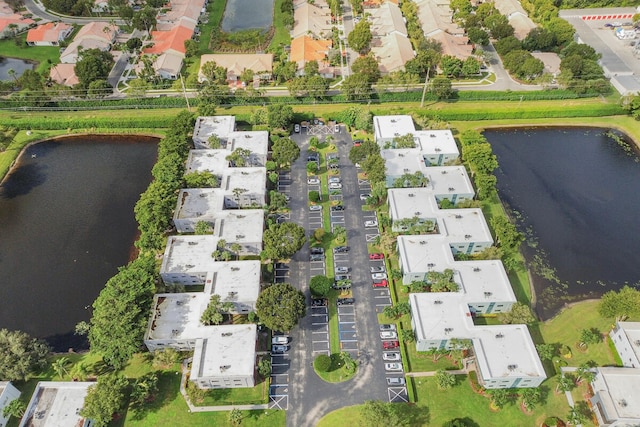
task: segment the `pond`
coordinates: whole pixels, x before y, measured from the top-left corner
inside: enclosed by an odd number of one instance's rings
[[[26,70],[30,69],[34,69],[34,63],[30,62],[20,59],[14,58],[0,57],[0,81],[11,80],[11,79],[20,77]],[[15,76],[12,76],[9,71],[11,70],[15,71]]]
[[[544,319],[553,316],[566,303],[599,296],[604,292],[640,282],[640,270],[636,259],[640,249],[637,214],[640,209],[640,164],[634,150],[627,153],[605,129],[583,128],[536,128],[532,129],[490,130],[484,133],[498,158],[500,168],[496,171],[499,195],[514,215],[520,229],[527,237],[524,253],[531,271],[537,299],[536,311]]]
[[[272,25],[273,19],[274,0],[227,0],[221,27],[222,31],[229,33],[242,30],[255,29],[267,29]]]
[[[116,273],[118,267],[127,264],[132,254],[137,227],[132,208],[151,180],[151,169],[157,157],[157,139],[145,137],[95,136],[80,136],[48,141],[30,146],[24,150],[15,167],[0,186],[0,315],[0,328],[22,330],[36,337],[45,338],[58,351],[82,347],[84,340],[73,336],[74,327],[80,320],[89,321],[91,314],[91,305],[108,279]]]

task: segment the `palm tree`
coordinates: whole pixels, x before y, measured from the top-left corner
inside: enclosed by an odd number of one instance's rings
[[[26,409],[26,404],[22,401],[18,399],[14,399],[6,405],[0,415],[7,417],[12,416],[19,419],[23,416]]]
[[[232,243],[230,247],[231,251],[235,253],[236,255],[236,259],[239,259],[240,254],[238,253],[242,250],[242,246],[239,243],[235,242],[233,243]]]
[[[13,69],[9,69],[7,72],[8,75],[12,77],[15,81],[17,84],[18,80],[16,76],[16,71]]]
[[[85,381],[89,375],[89,372],[87,367],[84,363],[80,362],[74,365],[70,372],[70,375],[74,381]]]
[[[56,372],[56,373],[61,379],[65,374],[68,375],[69,373],[67,369],[70,363],[71,363],[69,359],[66,357],[61,357],[57,359],[52,363],[52,367]]]

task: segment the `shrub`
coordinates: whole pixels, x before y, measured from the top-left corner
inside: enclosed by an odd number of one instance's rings
[[[309,200],[312,202],[316,203],[320,202],[320,194],[319,192],[314,190],[309,192]]]
[[[316,357],[314,361],[314,367],[317,371],[322,372],[328,372],[331,366],[332,362],[330,357],[326,355],[322,354]]]
[[[316,241],[321,242],[323,239],[326,233],[324,229],[323,228],[319,228],[314,231],[314,237]]]

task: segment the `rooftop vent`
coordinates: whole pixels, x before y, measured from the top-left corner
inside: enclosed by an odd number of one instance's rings
[[[397,137],[401,135],[397,132],[395,132],[394,135],[395,136]]]
[[[466,238],[464,239],[470,239],[472,236],[468,234],[467,233],[464,237]]]
[[[184,267],[189,268],[194,268],[195,266],[196,265],[188,264]]]
[[[435,138],[437,136],[434,134],[430,134],[431,139],[432,138]]]
[[[492,294],[492,292],[486,291],[488,292],[484,292],[484,294],[485,298],[489,298]]]
[[[244,175],[249,175],[249,173],[245,171],[242,171],[241,174]]]
[[[231,267],[231,271],[238,271],[241,269],[238,267]]]
[[[193,241],[191,241],[187,243],[189,244],[187,245],[198,245],[198,242]]]
[[[227,370],[232,366],[230,365],[221,365],[220,368],[221,371],[223,372]]]
[[[452,332],[453,330],[453,328],[445,328],[444,330],[445,334],[448,334]]]
[[[624,407],[622,408],[627,407],[627,403],[628,404],[626,400],[624,399],[620,399],[622,400],[618,401],[619,406]]]
[[[436,267],[435,266],[435,264],[433,263],[429,263],[426,265],[430,268]]]
[[[447,171],[446,170],[442,170],[441,173],[442,174],[447,174]]]
[[[448,187],[448,191],[455,191],[455,188],[453,187]]]
[[[392,123],[396,123],[396,119],[391,119],[390,122]]]
[[[441,300],[436,300],[435,299],[434,304],[439,305],[443,303],[443,301]]]
[[[403,153],[399,153],[398,156],[400,157],[404,157],[404,154]]]
[[[416,216],[418,216],[422,213],[419,211],[418,211],[414,212],[415,217]]]
[[[439,148],[435,148],[434,151],[437,152],[441,152],[441,149]]]
[[[244,137],[247,138],[251,138],[254,137],[250,134],[245,134]]]
[[[205,193],[201,193],[200,195],[199,193],[199,197],[203,198],[207,196],[206,195]]]
[[[637,346],[640,346],[640,340],[637,340],[633,343]]]
[[[408,197],[415,197],[415,194],[414,193],[410,193],[409,192]]]
[[[229,291],[228,294],[228,296],[235,296],[239,293],[236,291]]]
[[[404,171],[406,173],[408,173],[410,170],[407,168],[405,168]]]
[[[504,338],[504,335],[501,333],[498,334],[497,335],[496,333],[495,338],[499,339]]]
[[[512,365],[508,365],[508,369],[511,371],[515,370],[517,367],[517,365],[515,364],[510,364]]]
[[[227,332],[220,334],[224,337],[228,337],[233,335],[232,332]]]
[[[419,242],[422,246],[423,245],[428,244],[426,243],[428,242],[423,240]]]
[[[184,304],[185,303],[181,300],[177,300],[176,303],[176,305],[180,306]]]
[[[241,239],[245,237],[246,236],[242,234],[238,234],[237,236],[236,234],[236,239]]]
[[[462,215],[458,214],[456,214],[455,217],[457,219],[461,219],[462,217]]]
[[[478,272],[482,270],[478,267],[474,267],[473,270],[474,272]]]
[[[212,154],[207,154],[207,157],[214,157],[214,155]]]

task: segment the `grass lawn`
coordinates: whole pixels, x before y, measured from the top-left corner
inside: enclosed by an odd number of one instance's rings
[[[218,389],[207,391],[203,400],[196,402],[192,402],[197,406],[208,406],[231,405],[260,404],[268,402],[268,395],[269,381],[263,381],[252,388],[236,388]]]
[[[276,0],[274,5],[273,24],[275,30],[274,35],[266,51],[273,52],[277,51],[281,47],[290,44],[291,39],[289,31],[284,24],[284,15],[281,8],[284,0]]]
[[[443,355],[435,362],[433,360],[433,356],[425,352],[420,352],[416,351],[415,343],[409,343],[403,347],[405,347],[406,354],[405,363],[407,366],[409,372],[427,372],[436,371],[440,369],[447,370],[454,370],[459,368],[455,361]]]
[[[59,63],[60,48],[55,46],[32,46],[26,47],[23,45],[17,47],[13,40],[9,39],[0,40],[0,56],[16,58],[37,62],[38,64],[35,70],[39,72],[46,71],[53,64]],[[23,44],[26,38],[26,33],[20,37]]]
[[[178,371],[162,371],[160,375],[159,386],[160,391],[155,401],[151,402],[148,406],[140,410],[129,409],[125,418],[120,422],[111,424],[137,427],[152,427],[164,425],[197,427],[229,425],[228,420],[228,412],[212,412],[190,413],[186,404],[179,392],[180,376]],[[242,421],[242,426],[259,427],[285,427],[285,411],[268,411],[242,411],[245,417]]]
[[[349,372],[345,369],[343,361],[340,353],[334,353],[330,355],[331,360],[331,364],[328,371],[324,372],[317,370],[314,363],[314,370],[317,375],[323,380],[330,383],[337,383],[347,381],[351,379],[357,372],[357,367],[354,372]]]

